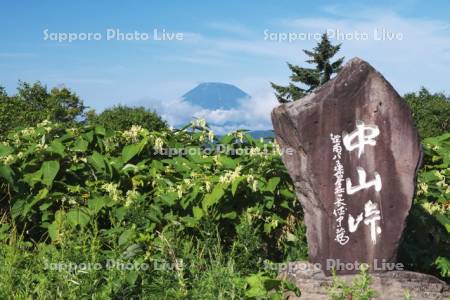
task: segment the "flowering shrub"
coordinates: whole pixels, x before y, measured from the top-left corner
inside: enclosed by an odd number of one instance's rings
[[[443,277],[450,278],[450,133],[439,136],[427,138],[422,141],[424,154],[423,165],[418,175],[417,192],[410,215],[400,258],[403,260],[410,269],[416,270],[428,273],[434,273]]]
[[[0,139],[0,281],[0,298],[15,294],[19,299],[32,296],[47,298],[56,293],[61,297],[75,297],[130,298],[148,293],[156,298],[182,299],[187,298],[243,298],[280,299],[283,291],[296,289],[286,282],[274,279],[276,272],[271,273],[262,267],[265,261],[292,261],[308,257],[301,206],[295,196],[293,186],[280,157],[280,148],[272,141],[256,140],[242,130],[222,136],[214,135],[204,120],[195,120],[184,128],[153,132],[136,125],[125,131],[113,131],[100,126],[89,126],[69,128],[46,121],[35,127],[16,130]],[[410,269],[449,276],[449,190],[450,134],[424,140],[425,162],[418,179],[418,190],[407,228],[400,258]],[[152,263],[150,269],[143,271],[106,269],[63,272],[42,269],[45,264],[82,264],[103,265],[110,260],[140,265]],[[155,262],[178,266],[181,260],[189,267],[161,268]]]
[[[124,246],[136,243],[140,232],[154,233],[175,222],[184,230],[197,231],[209,224],[215,224],[226,239],[231,241],[242,216],[248,218],[258,229],[275,257],[284,255],[283,245],[289,244],[297,227],[301,226],[302,218],[295,218],[297,222],[287,221],[302,213],[294,194],[292,184],[281,161],[278,146],[272,142],[254,139],[241,130],[221,137],[215,136],[204,120],[194,120],[191,124],[179,130],[151,132],[139,126],[133,126],[127,131],[110,131],[100,126],[65,129],[58,124],[44,122],[35,127],[13,132],[4,139],[0,146],[0,179],[3,202],[2,209],[9,213],[11,218],[34,239],[49,237],[54,244],[63,242],[65,230],[76,230],[93,224],[108,232],[115,223],[121,224],[119,228],[113,228],[135,238],[122,239]],[[242,156],[237,150],[246,150]],[[230,152],[220,151],[220,147]]]

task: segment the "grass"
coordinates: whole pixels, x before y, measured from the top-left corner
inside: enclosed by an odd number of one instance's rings
[[[57,245],[44,241],[34,242],[26,241],[26,233],[19,233],[13,228],[8,236],[4,236],[0,246],[0,299],[155,299],[274,299],[281,298],[284,292],[294,288],[281,281],[275,280],[276,271],[264,270],[261,243],[254,229],[249,226],[241,226],[238,231],[238,238],[229,246],[225,246],[217,231],[204,232],[203,236],[194,238],[177,231],[176,225],[165,228],[152,242],[151,247],[144,249],[137,245],[128,247],[125,251],[117,245],[108,248],[104,247],[102,233],[94,229],[66,232],[63,241]],[[270,280],[276,284],[265,285]],[[259,297],[252,297],[250,292]]]

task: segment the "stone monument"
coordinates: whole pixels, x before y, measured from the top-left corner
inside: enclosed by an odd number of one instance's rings
[[[450,295],[450,286],[433,276],[403,270],[402,265],[396,262],[397,252],[415,191],[417,171],[421,163],[422,153],[419,138],[408,106],[384,77],[365,61],[355,58],[347,63],[336,77],[300,100],[278,106],[271,112],[276,138],[282,149],[282,158],[294,183],[297,196],[302,204],[307,232],[309,262],[291,262],[286,270],[281,270],[280,276],[292,281],[302,290],[302,299],[327,299],[326,287],[331,284],[330,274],[333,269],[347,281],[351,280],[363,264],[369,267],[373,280],[373,287],[377,293],[377,299],[401,299],[404,293],[410,293],[412,299],[447,299]]]
[[[359,271],[353,266],[364,263],[368,264],[372,270],[395,268],[396,256],[411,205],[415,190],[416,173],[421,161],[422,152],[418,135],[408,106],[384,77],[365,61],[355,58],[347,63],[336,77],[300,100],[278,106],[271,112],[276,138],[282,149],[291,148],[291,151],[283,151],[283,160],[294,183],[297,196],[302,204],[304,211],[310,262],[320,264],[325,274],[329,275],[332,267],[340,274],[350,274]]]

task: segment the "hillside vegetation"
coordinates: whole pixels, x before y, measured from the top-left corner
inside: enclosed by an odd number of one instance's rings
[[[0,144],[1,219],[0,232],[0,298],[51,298],[55,295],[66,298],[92,297],[96,299],[141,296],[149,298],[248,298],[281,297],[283,291],[294,288],[290,284],[276,279],[276,268],[269,268],[269,262],[280,262],[307,258],[307,247],[301,209],[275,143],[255,140],[244,132],[235,132],[217,139],[203,120],[197,120],[183,129],[152,132],[135,125],[126,131],[112,131],[100,126],[84,126],[69,128],[45,121],[36,126],[11,132]],[[418,194],[406,237],[403,258],[410,268],[448,276],[449,230],[449,167],[450,133],[442,136],[425,140],[426,164],[419,176]],[[215,142],[227,146],[227,153],[214,151]]]

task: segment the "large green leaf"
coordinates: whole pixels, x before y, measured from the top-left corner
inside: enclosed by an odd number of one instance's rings
[[[9,155],[9,154],[13,153],[14,149],[9,146],[1,144],[0,145],[0,157],[3,156]]]
[[[27,183],[30,187],[34,187],[35,184],[39,182],[41,182],[42,178],[43,171],[42,168],[32,173],[27,173],[23,175],[23,181]]]
[[[244,176],[239,176],[233,180],[231,188],[232,195],[235,196],[237,189],[239,185],[245,178]]]
[[[87,141],[81,137],[79,137],[76,141],[73,147],[72,148],[73,151],[84,152],[87,150],[89,144],[88,141]]]
[[[280,178],[278,177],[272,177],[267,183],[265,190],[270,191],[272,193],[274,192],[276,188],[280,181]]]
[[[48,161],[44,162],[41,168],[43,177],[42,181],[47,187],[51,187],[56,176],[59,171],[60,167],[60,165],[58,161]]]
[[[438,221],[440,223],[445,227],[448,233],[450,233],[450,219],[445,216],[441,214],[436,214],[435,217]]]
[[[0,164],[0,177],[3,177],[9,184],[13,185],[14,182],[13,177],[14,173],[12,169],[7,165],[4,165]]]
[[[27,204],[26,200],[22,199],[16,199],[16,200],[12,207],[11,208],[11,214],[13,218],[16,218],[20,216],[24,216],[27,212]]]
[[[87,132],[82,134],[82,137],[90,143],[93,141],[94,136],[94,132],[91,130]]]
[[[86,209],[80,208],[75,208],[77,209],[73,209],[68,212],[67,211],[66,217],[69,224],[75,227],[75,226],[79,225],[82,227],[86,226],[89,223],[90,219],[90,215],[88,214]]]
[[[230,134],[226,134],[228,135],[224,135],[220,140],[220,144],[225,145],[229,144],[234,140],[234,136]]]
[[[88,158],[88,161],[97,171],[102,172],[105,168],[105,160],[104,156],[97,152],[97,151],[93,151],[95,152]]]
[[[48,151],[54,153],[55,153],[63,157],[65,153],[64,154],[65,149],[64,145],[59,141],[58,140],[53,140],[48,148]]]
[[[236,211],[230,211],[232,212],[228,212],[221,215],[221,218],[226,219],[228,219],[233,220],[237,218],[237,214]]]
[[[202,206],[205,211],[210,207],[218,202],[223,195],[224,195],[224,191],[222,187],[220,185],[216,185],[211,193],[205,195],[205,196],[202,202]]]
[[[94,213],[96,214],[97,213],[104,207],[105,207],[108,202],[108,198],[106,197],[95,197],[97,198],[89,199],[88,204],[89,209]]]
[[[119,236],[118,243],[121,246],[126,244],[130,242],[133,238],[135,233],[133,229],[127,229]]]
[[[95,134],[99,135],[103,135],[103,137],[106,133],[106,129],[103,126],[99,125],[98,124],[95,128]]]
[[[193,206],[193,213],[194,217],[196,220],[200,220],[203,216],[204,215],[203,210],[199,207],[195,206],[194,208]]]
[[[47,229],[48,229],[48,233],[52,241],[55,242],[60,240],[60,235],[63,224],[64,223],[66,214],[63,210],[58,210],[55,214],[55,219],[52,224],[49,225]]]
[[[52,241],[57,241],[59,239],[60,229],[59,231],[60,227],[57,223],[53,222],[53,223],[49,225],[47,229],[48,229],[48,233]]]
[[[180,204],[183,209],[186,209],[197,197],[199,195],[200,189],[199,185],[195,185],[192,187],[192,191],[187,195],[182,197],[181,201],[180,199]]]
[[[140,142],[140,143],[128,145],[123,148],[122,151],[122,159],[124,163],[128,162],[130,160],[135,156],[141,152],[144,147],[146,143],[146,140],[144,140]]]
[[[228,169],[235,169],[237,165],[237,164],[234,159],[231,158],[227,156],[221,155],[218,158],[219,163],[223,165],[223,167],[227,168]]]
[[[160,198],[162,201],[162,203],[168,206],[170,206],[174,205],[177,198],[178,198],[178,194],[175,192],[169,192],[160,196]]]

